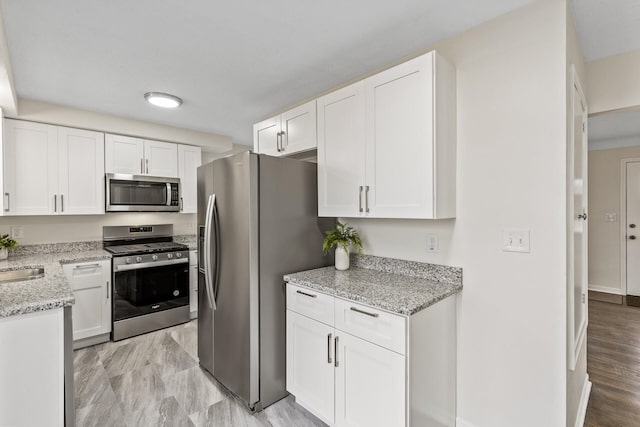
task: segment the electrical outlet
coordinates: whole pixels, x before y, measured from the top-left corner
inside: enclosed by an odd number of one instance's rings
[[[428,234],[427,235],[427,252],[432,253],[438,253],[439,251],[439,243],[438,234],[432,233]]]
[[[506,252],[511,252],[530,253],[530,233],[529,229],[504,229],[502,232],[502,250]]]
[[[605,221],[608,222],[617,222],[617,213],[613,212],[615,213],[606,213],[605,216]]]
[[[24,232],[23,227],[19,226],[12,226],[10,229],[11,233],[11,237],[12,239],[16,239],[23,238],[24,236]]]

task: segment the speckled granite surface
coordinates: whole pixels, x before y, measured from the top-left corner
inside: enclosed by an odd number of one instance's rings
[[[348,271],[338,271],[333,266],[285,275],[284,280],[292,284],[306,287],[322,292],[402,315],[412,315],[462,290],[462,269],[457,273],[442,272],[451,267],[429,265],[415,266],[420,263],[403,264],[403,261],[376,257],[367,257],[366,261],[367,268],[352,266]],[[450,277],[457,281],[450,282],[439,280]],[[434,276],[429,276],[429,271],[435,271]],[[413,275],[403,274],[395,271],[407,272]],[[411,264],[411,269],[407,270]]]
[[[381,271],[428,279],[433,281],[442,282],[457,283],[462,284],[462,268],[404,260],[366,255],[350,254],[350,266]]]
[[[92,249],[53,253],[37,253],[32,255],[14,256],[0,262],[0,271],[44,267],[45,273],[44,278],[26,281],[0,284],[0,317],[7,317],[73,305],[75,301],[73,293],[64,275],[61,264],[106,259],[110,259],[112,255],[101,249]],[[83,246],[74,246],[79,249]]]
[[[23,256],[27,256],[39,254],[51,254],[58,253],[91,251],[103,249],[103,241],[85,241],[83,242],[48,243],[44,244],[21,245],[9,251],[9,257]]]
[[[179,243],[185,244],[189,246],[189,250],[197,250],[197,239],[195,234],[191,235],[184,235],[174,236],[173,238],[174,242]]]

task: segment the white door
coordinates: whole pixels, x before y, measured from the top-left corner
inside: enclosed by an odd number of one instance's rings
[[[5,120],[4,160],[4,203],[5,215],[41,215],[54,214],[57,208],[58,170],[57,141],[57,130],[55,126],[31,122],[12,120]]]
[[[287,348],[286,376],[287,390],[296,397],[296,402],[330,425],[334,423],[334,363],[333,358],[334,328],[291,311],[287,310],[286,344]]]
[[[290,110],[281,115],[282,135],[282,142],[283,154],[287,155],[317,148],[316,101],[312,101]]]
[[[587,319],[587,198],[588,191],[587,186],[588,181],[587,166],[587,105],[576,72],[572,69],[572,123],[570,133],[568,164],[569,172],[568,194],[569,198],[568,246],[569,250],[568,282],[569,346],[569,363],[570,369],[574,369],[586,333]]]
[[[404,427],[406,418],[405,395],[405,357],[399,354],[340,331],[336,330],[338,337],[337,351],[335,355],[337,363],[335,385],[335,427]]]
[[[144,143],[142,139],[118,135],[105,134],[105,172],[117,174],[139,175],[144,173]]]
[[[70,215],[105,214],[104,153],[104,134],[102,133],[70,128],[58,127],[58,155],[59,187],[60,199],[59,213]]]
[[[365,158],[364,95],[364,82],[359,82],[317,99],[318,136],[318,216],[329,216],[356,217],[364,214]]]
[[[365,203],[372,217],[395,218],[433,218],[434,159],[433,154],[434,121],[433,100],[433,52],[385,71],[365,80],[366,104],[366,186],[367,193]]]
[[[254,125],[254,152],[274,156],[281,156],[281,127],[280,116],[277,116],[263,121]]]
[[[110,262],[106,260],[63,265],[63,270],[73,292],[76,300],[72,310],[73,340],[88,338],[111,332],[111,271]]]
[[[172,143],[148,140],[144,140],[145,168],[145,174],[152,176],[167,177],[178,177],[178,159],[177,144]]]
[[[181,213],[197,213],[197,169],[201,164],[201,147],[178,144],[178,174],[181,181],[182,200]]]
[[[626,245],[627,295],[636,296],[640,297],[640,162],[630,162],[626,164]]]

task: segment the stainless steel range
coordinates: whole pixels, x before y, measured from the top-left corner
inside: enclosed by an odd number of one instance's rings
[[[111,338],[115,341],[189,321],[189,246],[173,242],[173,224],[140,226],[103,226],[104,249],[113,254],[112,263],[112,327]]]

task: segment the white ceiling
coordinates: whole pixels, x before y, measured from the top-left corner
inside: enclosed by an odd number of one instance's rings
[[[252,124],[269,115],[384,65],[425,49],[436,41],[458,33],[525,4],[529,0],[395,0],[272,0],[192,1],[164,0],[0,0],[18,96],[78,108],[232,136],[235,143],[251,144]],[[163,91],[183,97],[184,105],[176,110],[162,110],[144,103],[143,94],[148,91]]]
[[[571,0],[581,46],[586,62],[612,55],[640,49],[640,0]]]

